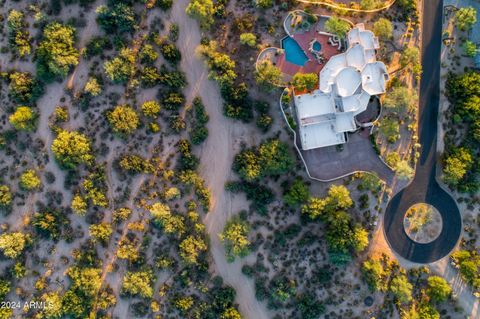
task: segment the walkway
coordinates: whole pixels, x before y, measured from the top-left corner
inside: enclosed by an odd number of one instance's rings
[[[460,239],[462,228],[462,222],[460,212],[454,199],[437,183],[436,174],[437,150],[436,146],[438,109],[440,89],[440,61],[442,26],[442,18],[443,0],[430,0],[424,2],[422,63],[423,73],[420,89],[419,138],[422,146],[421,155],[417,164],[415,177],[412,183],[393,197],[387,207],[384,218],[384,225],[387,241],[394,251],[407,260],[418,263],[430,263],[438,260],[448,255],[454,248]],[[432,242],[427,244],[416,243],[407,236],[403,228],[403,221],[404,215],[408,208],[414,204],[421,202],[427,203],[436,207],[442,216],[443,222],[443,228],[438,238]]]

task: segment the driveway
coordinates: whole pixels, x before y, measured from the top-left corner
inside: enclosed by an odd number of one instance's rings
[[[384,229],[387,241],[394,251],[407,260],[417,263],[430,263],[438,260],[448,255],[455,247],[460,239],[462,228],[462,222],[460,212],[456,203],[452,196],[440,186],[436,179],[437,145],[437,124],[440,88],[440,62],[442,27],[443,1],[439,0],[424,1],[422,64],[423,72],[420,87],[419,140],[422,146],[419,160],[417,164],[415,177],[411,184],[394,196],[388,204],[384,217]],[[443,228],[438,238],[432,242],[427,244],[416,243],[409,238],[403,228],[403,218],[408,208],[414,204],[423,202],[433,205],[441,214],[443,221]]]
[[[360,132],[358,133],[350,134],[348,142],[343,145],[343,150],[339,151],[336,146],[321,148],[305,151],[301,151],[311,176],[324,181],[336,179],[343,176],[351,174],[357,171],[363,171],[374,172],[389,185],[393,184],[394,172],[387,167],[380,159],[374,150],[366,132]],[[297,144],[300,150],[299,133],[297,131]]]

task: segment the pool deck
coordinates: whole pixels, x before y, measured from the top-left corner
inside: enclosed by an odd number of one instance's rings
[[[328,42],[329,36],[317,33],[316,28],[312,27],[310,31],[300,34],[294,34],[292,38],[297,42],[309,59],[303,67],[286,61],[285,54],[280,55],[277,60],[276,66],[285,74],[292,76],[298,73],[314,73],[318,74],[329,59],[340,52],[336,46],[333,46]],[[309,51],[310,42],[315,39],[321,44],[323,53],[326,60],[323,64],[318,64],[314,56]]]

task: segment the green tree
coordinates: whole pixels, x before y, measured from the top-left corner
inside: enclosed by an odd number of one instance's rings
[[[307,293],[297,296],[297,306],[299,310],[302,315],[301,319],[313,319],[320,318],[325,311],[325,305],[319,301],[314,293],[307,292]]]
[[[229,307],[220,315],[220,319],[242,319],[242,317],[238,310],[233,307]]]
[[[377,0],[361,0],[360,3],[360,5],[361,9],[365,10],[369,10],[377,8],[378,6],[383,4],[380,0],[380,2]]]
[[[352,246],[353,240],[352,242],[353,235],[351,227],[351,218],[345,211],[341,210],[335,210],[331,212],[327,210],[322,219],[326,223],[327,229],[325,235],[326,240],[329,248],[330,253],[334,252],[337,256],[339,255],[348,253],[349,248],[354,248]],[[349,260],[352,257],[348,256]]]
[[[291,170],[293,166],[293,159],[290,154],[288,145],[284,143],[277,139],[270,139],[260,145],[258,150],[260,166],[262,167],[263,175],[277,175],[284,174]]]
[[[328,215],[337,211],[350,208],[353,204],[350,194],[348,190],[345,186],[341,185],[332,185],[329,190],[326,198],[322,199],[317,198],[313,197],[309,199],[308,203],[302,206],[302,213],[306,214],[312,219],[323,216],[323,218],[328,219],[329,217]]]
[[[375,35],[376,35],[382,39],[387,40],[393,38],[393,26],[390,20],[383,18],[381,18],[375,22],[373,27],[373,31]]]
[[[31,103],[35,102],[38,97],[43,93],[43,89],[41,85],[34,79],[30,73],[26,72],[12,72],[9,76],[10,83],[9,87],[11,95],[17,102],[22,103]]]
[[[438,276],[432,276],[428,278],[427,294],[432,302],[436,303],[445,301],[451,296],[452,290],[450,286],[447,281],[443,278]]]
[[[179,236],[183,234],[186,229],[184,219],[181,215],[176,215],[171,212],[170,208],[167,204],[159,203],[154,203],[150,208],[150,212],[155,221],[161,225],[165,233],[170,234],[176,234]]]
[[[90,142],[86,136],[76,131],[71,131],[61,130],[53,142],[51,148],[56,160],[65,168],[72,169],[78,165],[84,163],[90,163],[93,159]]]
[[[369,259],[364,262],[361,269],[364,277],[371,291],[386,291],[386,279],[385,281],[386,272],[383,266],[381,261],[377,259]]]
[[[461,113],[466,116],[469,121],[475,122],[479,120],[480,118],[480,95],[475,95],[468,97],[461,105],[461,110],[459,110],[459,113]]]
[[[440,315],[438,311],[434,308],[434,306],[429,303],[425,302],[421,302],[418,308],[418,318],[421,319],[440,319]]]
[[[256,6],[257,6],[263,9],[267,9],[272,7],[273,5],[273,0],[255,0]]]
[[[445,158],[444,164],[443,175],[443,180],[449,185],[454,187],[459,184],[472,167],[474,162],[471,152],[465,148],[459,148],[453,150],[451,155]]]
[[[466,56],[471,57],[475,57],[478,51],[475,43],[469,40],[467,40],[463,43],[462,47],[464,51]]]
[[[281,71],[278,67],[274,66],[270,60],[264,60],[259,63],[255,72],[255,79],[257,84],[267,91],[271,91],[279,86],[284,86],[285,84],[283,80],[283,76]]]
[[[9,207],[12,202],[13,197],[9,187],[6,185],[0,185],[0,207]]]
[[[107,223],[101,223],[99,224],[93,224],[89,226],[89,235],[96,241],[105,242],[103,243],[108,242],[113,231],[112,228],[111,224]]]
[[[171,8],[173,4],[173,0],[157,0],[156,2],[157,6],[158,6],[164,11],[166,11]]]
[[[57,106],[54,111],[53,114],[53,120],[55,123],[62,122],[67,122],[69,119],[69,113],[67,107],[63,106]]]
[[[419,48],[415,47],[408,47],[406,48],[405,48],[400,58],[400,64],[402,68],[406,68],[411,69],[417,74],[421,74],[420,53]]]
[[[13,317],[13,309],[11,308],[0,308],[0,318],[5,319],[9,319]]]
[[[399,121],[397,118],[393,117],[384,117],[380,122],[379,129],[383,136],[384,135],[389,143],[394,144],[400,137],[400,126]]]
[[[117,223],[120,223],[128,219],[132,212],[133,211],[129,208],[125,207],[123,207],[116,209],[113,213],[113,221]]]
[[[311,219],[315,219],[319,217],[324,213],[327,200],[318,198],[312,197],[308,200],[308,203],[302,206],[302,213],[307,215]]]
[[[257,39],[257,37],[252,33],[242,33],[240,36],[240,43],[251,47],[255,47]]]
[[[181,197],[181,193],[179,189],[176,187],[171,187],[167,189],[166,189],[164,193],[164,196],[167,201],[178,199]]]
[[[222,88],[232,86],[237,76],[235,72],[235,62],[226,54],[222,53],[217,50],[218,45],[216,41],[211,41],[207,44],[199,46],[199,52],[206,58],[206,62],[210,70],[209,78],[213,79],[219,83]]]
[[[86,58],[90,58],[96,56],[98,56],[102,54],[104,50],[112,49],[112,45],[109,38],[105,36],[106,37],[99,36],[95,36],[90,39],[85,48],[84,55]]]
[[[20,232],[13,232],[9,233],[4,233],[0,235],[0,248],[5,256],[13,259],[17,257],[21,254],[25,247],[27,243],[28,239],[28,235],[24,234]]]
[[[304,90],[310,91],[314,89],[317,85],[318,81],[318,75],[314,73],[309,73],[305,74],[301,73],[296,73],[298,74],[295,74],[292,80],[292,84],[294,87],[296,91],[306,91]]]
[[[186,9],[187,14],[194,18],[198,20],[202,28],[207,29],[213,24],[214,20],[213,18],[215,13],[215,8],[214,4],[212,0],[191,0]]]
[[[396,276],[391,280],[389,290],[400,303],[405,304],[411,301],[412,299],[412,293],[413,287],[411,283],[409,283],[408,279],[404,274],[400,274]]]
[[[122,293],[124,294],[143,297],[144,298],[152,298],[154,293],[153,286],[155,277],[151,270],[144,270],[146,271],[131,272],[127,272],[123,278],[122,287]]]
[[[28,169],[21,174],[19,184],[22,189],[27,190],[32,190],[40,188],[41,184],[41,181],[36,171],[32,169]]]
[[[101,94],[102,92],[102,87],[98,81],[97,78],[93,77],[90,77],[86,83],[84,89],[84,91],[88,94],[93,97],[95,97]]]
[[[15,129],[20,130],[27,131],[31,131],[35,130],[35,123],[37,116],[36,112],[33,111],[30,107],[24,106],[19,106],[12,115],[9,116],[9,122]]]
[[[351,239],[351,246],[353,247],[354,251],[358,253],[363,251],[367,248],[369,243],[368,232],[366,229],[358,225],[354,227],[353,232]]]
[[[480,287],[479,272],[478,268],[480,265],[480,258],[475,251],[460,250],[453,253],[451,257],[456,267],[459,268],[461,276],[468,284],[473,286],[474,289],[479,289]]]
[[[410,165],[407,160],[402,160],[398,162],[395,168],[396,175],[397,175],[399,179],[407,180],[408,179],[412,178],[414,174],[414,170]]]
[[[21,12],[17,10],[12,9],[9,13],[7,18],[8,28],[11,30],[18,30],[23,28],[26,24],[24,18],[24,14]]]
[[[245,257],[249,252],[250,241],[248,240],[249,226],[246,222],[237,217],[234,217],[227,222],[222,233],[218,237],[223,241],[227,255],[227,261],[233,262],[236,256]]]
[[[342,19],[333,16],[329,18],[325,24],[325,30],[330,33],[337,35],[338,37],[343,39],[344,38],[351,27],[350,27],[349,23]]]
[[[81,292],[74,291],[70,289],[65,292],[62,298],[62,304],[63,310],[65,315],[69,315],[73,318],[83,318],[87,317],[86,310],[87,310],[85,306],[90,306],[90,301],[89,303],[88,297],[83,296]]]
[[[61,231],[60,227],[63,221],[63,216],[56,211],[52,212],[38,212],[33,215],[33,219],[31,224],[33,225],[38,233],[47,238],[50,238],[55,240],[60,237]]]
[[[405,12],[406,16],[416,10],[416,1],[414,0],[399,0],[397,1],[398,5],[403,9],[401,10]]]
[[[251,181],[257,179],[261,176],[261,167],[259,163],[258,157],[254,150],[247,149],[236,155],[234,162],[233,168],[240,176],[248,181]]]
[[[160,48],[162,54],[165,59],[166,60],[174,65],[181,61],[181,53],[177,47],[172,43],[167,43],[162,44]]]
[[[460,263],[460,272],[465,281],[471,285],[475,285],[473,287],[478,289],[478,262],[475,262],[471,260],[466,260]]]
[[[131,173],[152,173],[154,169],[153,166],[148,159],[144,159],[144,158],[138,155],[134,154],[124,154],[120,159],[119,164],[120,168]]]
[[[140,59],[142,62],[151,63],[155,62],[156,61],[158,57],[158,53],[157,53],[152,45],[148,44],[144,44],[140,52]]]
[[[203,252],[207,252],[207,246],[203,239],[197,236],[190,235],[182,241],[179,246],[180,251],[180,255],[183,261],[187,264],[197,264],[199,255]]]
[[[455,14],[456,26],[462,31],[467,31],[471,29],[476,22],[477,21],[476,14],[476,9],[472,7],[463,7],[458,10]]]
[[[73,211],[77,214],[81,216],[84,216],[87,211],[88,204],[87,203],[87,202],[81,195],[77,194],[72,198],[71,205],[71,207]]]
[[[28,26],[25,20],[24,14],[21,12],[13,9],[9,13],[7,20],[8,24],[10,43],[17,51],[22,57],[31,53],[31,49],[30,42],[31,38],[28,30]]]
[[[63,314],[62,299],[58,292],[47,292],[49,293],[45,293],[41,296],[41,300],[47,305],[41,312],[42,314],[42,318],[50,319],[54,319],[61,318]]]
[[[382,188],[382,181],[378,176],[376,173],[361,173],[360,175],[360,179],[359,190],[368,190],[375,194]]]
[[[350,193],[346,187],[342,185],[332,185],[329,190],[328,193],[326,206],[327,210],[333,211],[334,210],[341,210],[350,208],[354,204],[350,196]]]
[[[277,175],[283,174],[289,171],[293,165],[293,160],[288,150],[288,146],[277,139],[271,139],[261,144],[258,148],[248,149],[244,150],[235,156],[233,167],[233,170],[239,174],[243,178],[248,181],[252,181],[261,177]]]
[[[293,207],[295,207],[305,203],[308,200],[309,196],[309,188],[301,178],[297,178],[288,189],[285,194],[283,198],[285,203]]]
[[[396,86],[385,96],[384,105],[385,107],[399,111],[404,111],[406,110],[411,111],[415,108],[418,103],[418,96],[416,92],[403,86]]]
[[[107,117],[109,123],[115,133],[123,134],[128,135],[132,133],[136,130],[139,124],[139,120],[138,115],[134,109],[128,105],[117,105],[112,111],[108,112]]]
[[[69,71],[71,67],[78,65],[79,52],[74,46],[74,39],[75,29],[72,27],[67,25],[63,25],[57,22],[53,22],[48,24],[43,31],[43,38],[38,47],[36,52],[38,64],[37,69],[41,77],[50,78],[58,76],[65,77]]]
[[[153,100],[149,100],[151,101],[145,101],[141,106],[142,111],[144,115],[148,117],[155,118],[157,117],[159,113],[161,108],[159,103]]]
[[[70,267],[67,271],[68,276],[71,280],[72,284],[71,288],[83,292],[86,296],[93,297],[98,292],[100,288],[102,283],[101,278],[101,269],[93,268],[89,267],[83,268],[77,266],[73,266],[75,267]]]
[[[96,11],[97,15],[97,21],[100,26],[105,30],[107,34],[118,33],[129,33],[133,32],[136,25],[136,16],[133,8],[125,3],[118,2],[111,7],[104,6],[104,5],[97,7]]]
[[[480,91],[480,73],[475,71],[470,71],[460,75],[454,75],[453,73],[449,74],[446,85],[447,93],[448,98],[453,102],[461,104],[467,99],[473,96],[477,96]]]
[[[117,56],[111,60],[104,63],[104,69],[106,74],[109,79],[115,83],[124,83],[128,81],[135,73],[135,63],[136,61],[135,54],[132,49],[126,48],[122,48],[118,56]]]
[[[139,254],[137,246],[138,244],[138,240],[136,237],[132,238],[126,237],[121,240],[119,244],[119,247],[116,254],[118,258],[125,259],[131,262],[135,262],[139,258]]]
[[[0,279],[0,299],[4,300],[4,299],[10,291],[11,287],[11,285],[9,281],[2,279]]]
[[[180,296],[176,298],[175,297],[174,305],[182,314],[186,314],[193,306],[194,304],[194,300],[192,296]]]

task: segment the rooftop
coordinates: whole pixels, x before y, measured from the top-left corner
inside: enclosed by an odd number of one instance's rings
[[[347,35],[347,41],[348,47],[346,51],[331,57],[326,63],[319,73],[319,89],[312,92],[295,96],[295,102],[302,146],[304,150],[346,143],[345,133],[357,130],[355,116],[366,110],[371,96],[385,93],[385,87],[388,80],[388,73],[383,62],[376,61],[375,50],[379,48],[378,40],[371,31],[365,29],[363,24],[357,24]]]
[[[337,94],[342,97],[347,97],[353,95],[362,83],[362,76],[359,70],[355,68],[351,67],[346,67],[341,70],[336,77],[336,82]]]

